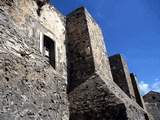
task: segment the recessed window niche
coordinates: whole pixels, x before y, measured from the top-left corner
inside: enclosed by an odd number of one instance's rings
[[[43,38],[40,43],[41,45],[40,44],[41,47],[40,48],[42,53],[48,60],[51,65],[54,69],[56,68],[55,63],[56,63],[55,56],[55,51],[56,53],[55,48],[55,42],[49,37],[45,35],[43,35]]]

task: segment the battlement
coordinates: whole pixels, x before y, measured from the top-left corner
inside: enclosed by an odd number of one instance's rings
[[[136,101],[141,107],[145,109],[144,102],[142,96],[140,94],[139,88],[137,82],[138,82],[136,77],[134,73],[130,73],[130,75],[133,87]]]
[[[107,62],[108,60],[106,53],[106,48],[104,47],[104,43],[103,36],[101,30],[97,24],[93,19],[91,16],[84,7],[82,7],[77,9],[67,16],[66,18],[67,42],[67,57],[68,55],[69,80],[70,90],[74,89],[74,88],[87,80],[90,76],[96,72],[100,72],[102,76],[107,76],[109,81],[110,80],[112,79],[110,71],[109,63]]]
[[[111,56],[109,57],[110,65],[111,65],[111,69],[113,77],[114,82],[126,93],[129,97],[135,99],[135,96],[132,83],[131,81],[130,74],[129,72],[127,63],[125,62],[123,58],[120,54],[115,54],[117,55]]]

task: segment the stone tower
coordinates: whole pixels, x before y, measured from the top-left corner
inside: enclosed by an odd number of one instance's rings
[[[135,99],[135,96],[133,88],[131,81],[130,74],[129,72],[127,63],[124,61],[123,57],[119,54],[112,56],[109,57],[111,68],[112,73],[114,82],[126,93],[129,97]]]
[[[85,8],[82,7],[67,15],[66,21],[67,39],[67,44],[68,52],[67,50],[68,58],[69,78],[70,90],[71,90],[78,86],[87,80],[92,74],[96,72],[106,78],[106,82],[108,80],[112,80],[112,78],[109,65],[105,47],[102,33],[99,27],[95,22],[88,12],[87,12]]]
[[[140,95],[139,88],[137,82],[138,81],[136,75],[135,77],[134,73],[130,73],[130,75],[133,87],[136,101],[141,107],[145,109],[144,102],[142,96]]]

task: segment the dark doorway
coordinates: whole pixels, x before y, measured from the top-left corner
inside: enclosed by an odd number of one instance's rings
[[[44,55],[47,59],[48,58],[49,63],[51,64],[54,69],[56,68],[55,63],[55,43],[52,39],[45,35],[44,36]]]

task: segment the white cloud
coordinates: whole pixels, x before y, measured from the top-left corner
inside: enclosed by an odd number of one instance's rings
[[[152,84],[145,83],[144,81],[140,81],[139,83],[140,93],[143,95],[147,93],[152,90],[153,91],[160,92],[160,79],[158,78],[156,78],[154,83]]]
[[[153,91],[155,91],[160,92],[160,81],[156,81],[151,87]]]
[[[150,85],[144,82],[145,81],[140,81],[139,86],[141,94],[143,95],[150,91],[151,90],[149,86]]]

